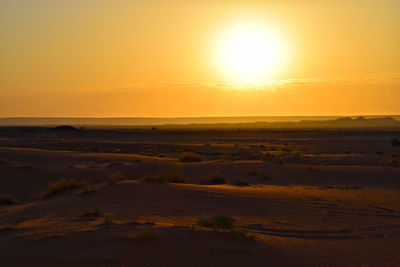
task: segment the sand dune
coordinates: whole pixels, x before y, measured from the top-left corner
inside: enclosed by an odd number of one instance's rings
[[[155,142],[135,140],[126,130],[124,141],[108,140],[106,130],[98,140],[86,142],[79,137],[37,137],[33,139],[2,137],[0,151],[0,194],[10,194],[18,203],[11,205],[0,205],[0,258],[5,266],[35,265],[44,266],[253,266],[352,266],[365,265],[376,266],[399,265],[400,237],[400,169],[394,163],[398,156],[398,148],[390,145],[390,139],[396,132],[366,132],[360,139],[360,132],[342,132],[333,139],[331,132],[305,132],[301,134],[281,133],[286,138],[278,139],[277,133],[245,132],[235,135],[235,142],[218,132],[201,137],[197,133],[187,132],[185,141],[199,139],[195,142],[172,141],[174,136],[184,136],[184,133],[169,133],[163,143],[153,136]],[[209,226],[212,218],[230,221],[227,227]],[[60,189],[48,185],[65,178]],[[190,161],[182,160],[184,153],[192,153]]]

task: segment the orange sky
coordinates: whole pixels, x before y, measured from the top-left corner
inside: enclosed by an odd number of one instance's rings
[[[300,1],[190,1],[163,1],[84,0],[58,1],[46,0],[24,1],[0,1],[0,117],[13,116],[67,116],[74,117],[97,116],[137,116],[148,117],[197,116],[308,115],[400,114],[400,0]],[[239,25],[248,21],[255,21],[264,27],[273,29],[284,43],[286,59],[279,71],[264,74],[256,83],[237,83],[239,79],[220,66],[217,52],[218,41],[234,25]]]

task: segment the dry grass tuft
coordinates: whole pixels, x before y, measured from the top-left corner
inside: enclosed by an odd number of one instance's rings
[[[206,179],[202,179],[201,184],[207,185],[211,185],[226,184],[225,177],[218,173],[213,173]]]
[[[95,210],[85,209],[83,211],[82,216],[89,217],[97,217],[102,215],[102,213],[100,209],[98,208],[93,209]]]
[[[209,228],[212,228],[216,230],[219,229],[232,229],[234,224],[234,219],[230,217],[223,215],[214,215],[216,216],[200,218],[197,223],[198,226]]]
[[[42,198],[47,198],[52,196],[58,193],[71,189],[76,188],[79,186],[77,182],[73,179],[61,179],[57,181],[49,184],[46,189],[42,192],[41,197]]]
[[[248,231],[244,229],[238,228],[234,228],[236,229],[232,229],[231,232],[234,236],[240,240],[254,239],[254,236],[250,235]]]
[[[147,174],[143,177],[143,181],[145,182],[156,183],[186,183],[186,179],[182,176],[174,172],[164,172],[162,173],[157,175],[151,174]]]
[[[104,214],[104,219],[103,224],[107,227],[111,227],[111,226],[113,223],[113,218],[112,214]]]

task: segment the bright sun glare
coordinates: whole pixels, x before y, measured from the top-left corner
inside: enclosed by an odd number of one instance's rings
[[[240,82],[262,82],[270,78],[281,70],[284,65],[287,58],[287,49],[285,44],[277,32],[262,24],[248,23],[244,23],[231,28],[222,35],[217,44],[217,61],[220,69],[228,79]]]

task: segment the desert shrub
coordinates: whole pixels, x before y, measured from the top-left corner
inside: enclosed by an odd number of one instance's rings
[[[0,205],[9,205],[16,204],[16,200],[12,195],[6,194],[0,194]]]
[[[102,215],[102,214],[99,208],[95,208],[94,210],[86,209],[83,210],[82,216],[89,217],[97,217]]]
[[[230,217],[223,215],[214,215],[216,216],[200,218],[197,222],[197,225],[203,227],[217,229],[232,229],[234,224],[234,219]]]
[[[262,160],[264,154],[263,153],[259,151],[254,151],[244,150],[240,152],[240,157],[241,159],[254,160]]]
[[[103,223],[106,227],[110,227],[113,223],[113,219],[112,214],[105,214],[104,216]]]
[[[149,156],[153,156],[159,154],[160,151],[158,147],[156,146],[146,146],[138,153],[140,154]]]
[[[203,157],[201,155],[191,152],[185,152],[179,159],[179,161],[184,162],[199,162],[203,161]]]
[[[201,184],[210,185],[224,184],[226,183],[225,179],[226,178],[218,173],[213,173],[215,174],[211,174],[207,179],[201,181]]]
[[[233,185],[240,186],[247,186],[251,185],[249,183],[242,180],[236,179],[233,183]]]
[[[42,198],[46,198],[54,195],[63,191],[65,191],[69,189],[76,188],[78,187],[78,183],[73,179],[61,179],[57,181],[49,184],[45,190],[43,191],[41,196]]]
[[[391,145],[393,146],[400,147],[400,139],[398,138],[393,138],[391,141]]]
[[[125,178],[125,175],[121,172],[115,172],[108,175],[107,179],[107,183],[110,185],[114,184],[121,180]]]
[[[151,174],[147,174],[143,177],[143,181],[153,183],[186,183],[186,179],[182,176],[176,173],[172,172],[164,172],[162,173],[157,175]]]
[[[249,234],[247,230],[239,228],[234,228],[236,229],[232,229],[231,232],[235,237],[241,240],[252,239],[254,239],[254,237],[250,235]]]
[[[122,162],[112,162],[108,164],[107,167],[108,168],[110,168],[120,166],[124,166],[124,163]]]

